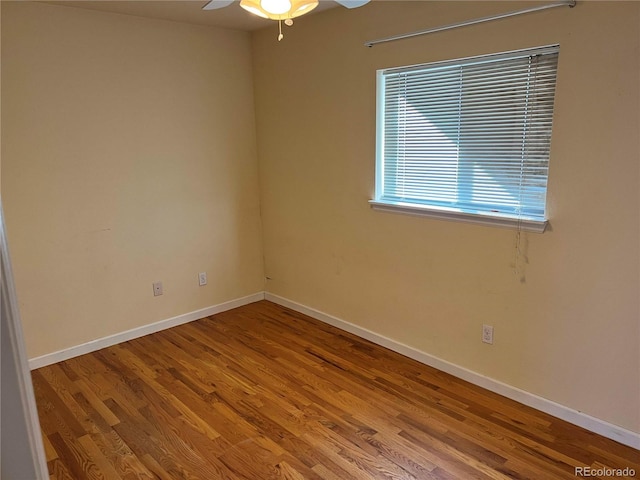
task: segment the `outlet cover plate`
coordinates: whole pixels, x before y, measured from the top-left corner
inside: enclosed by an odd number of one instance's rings
[[[482,341],[485,343],[489,344],[493,344],[493,326],[489,325],[483,324],[482,331]]]

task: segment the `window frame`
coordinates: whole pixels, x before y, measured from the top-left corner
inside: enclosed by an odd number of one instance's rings
[[[548,169],[547,171],[544,208],[544,220],[528,218],[517,214],[497,213],[481,210],[474,210],[470,208],[445,207],[416,202],[395,201],[383,198],[384,155],[385,85],[385,73],[401,73],[405,71],[409,72],[426,68],[452,66],[462,66],[479,62],[511,59],[523,55],[559,53],[559,44],[511,51],[407,66],[381,69],[377,70],[376,87],[376,148],[375,191],[374,198],[369,201],[371,208],[379,211],[423,216],[443,220],[449,220],[491,226],[517,229],[537,233],[544,233],[549,221],[547,216],[548,206]],[[549,164],[551,153],[549,142],[549,154],[547,160]],[[557,86],[557,71],[555,88]]]

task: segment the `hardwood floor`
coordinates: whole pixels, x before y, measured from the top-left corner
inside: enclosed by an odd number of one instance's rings
[[[640,452],[521,405],[283,307],[263,301],[33,371],[33,379],[51,479],[252,479],[466,479],[575,479],[574,467],[633,468],[640,476]]]

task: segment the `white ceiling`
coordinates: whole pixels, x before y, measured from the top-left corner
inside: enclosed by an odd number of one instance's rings
[[[208,0],[133,0],[121,1],[113,0],[109,1],[99,0],[72,0],[70,1],[47,1],[46,3],[86,9],[167,20],[220,27],[250,31],[259,29],[268,26],[272,21],[258,17],[247,12],[236,3],[221,9],[204,11],[202,8]],[[318,6],[310,14],[338,6],[335,2],[328,0],[321,0]]]

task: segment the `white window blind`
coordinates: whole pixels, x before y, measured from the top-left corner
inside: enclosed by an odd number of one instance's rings
[[[378,130],[376,195],[373,205],[400,206],[462,214],[466,217],[479,216],[490,222],[492,218],[505,219],[536,225],[533,230],[544,230],[546,193],[558,53],[558,46],[547,47],[431,64],[378,71]]]

